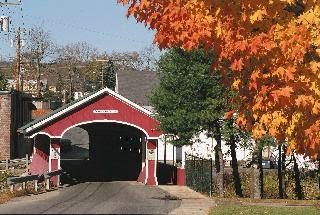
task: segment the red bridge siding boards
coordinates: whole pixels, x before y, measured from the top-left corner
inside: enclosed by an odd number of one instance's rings
[[[60,161],[61,160],[52,158],[50,159],[51,165],[51,171],[59,170],[60,168]],[[60,152],[60,145],[58,142],[57,144],[53,143],[51,144],[51,148],[55,149],[59,154]],[[58,186],[59,184],[59,176],[55,176],[51,178],[51,180],[53,184]]]
[[[161,134],[161,132],[155,129],[158,125],[158,121],[136,109],[116,98],[110,95],[103,95],[99,100],[91,104],[87,105],[84,104],[82,109],[79,109],[70,113],[67,113],[67,117],[65,117],[55,122],[50,123],[40,131],[44,132],[53,137],[60,137],[70,128],[80,124],[84,124],[93,122],[106,121],[104,122],[112,121],[127,124],[129,124],[134,127],[138,127],[144,130],[149,139],[157,139]],[[117,110],[119,113],[93,113],[94,110]]]
[[[33,174],[43,174],[43,173],[48,171],[49,169],[48,162],[49,156],[42,152],[41,154],[39,150],[33,153],[32,161],[30,167],[30,173]],[[45,154],[45,158],[44,156]]]

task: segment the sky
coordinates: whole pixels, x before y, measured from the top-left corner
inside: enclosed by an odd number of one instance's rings
[[[11,30],[20,26],[29,29],[36,25],[40,26],[50,33],[51,39],[58,44],[63,45],[80,41],[86,41],[100,51],[112,52],[113,51],[121,52],[128,51],[138,51],[152,44],[154,32],[145,27],[142,23],[136,23],[135,19],[126,17],[126,7],[117,4],[117,0],[22,0],[22,6],[1,7],[1,16],[5,15],[9,15],[12,22],[10,26]],[[15,48],[11,46],[11,41],[14,37],[14,33],[6,34],[0,31],[0,51],[2,56],[6,58],[14,55]],[[8,0],[8,2],[14,2],[17,0]],[[5,0],[0,0],[1,3]]]

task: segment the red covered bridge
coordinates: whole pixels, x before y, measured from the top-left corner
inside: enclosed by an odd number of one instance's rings
[[[74,127],[80,127],[86,130],[89,135],[89,159],[98,169],[98,164],[103,162],[103,167],[98,171],[109,171],[110,175],[115,172],[125,175],[131,180],[133,179],[144,183],[148,185],[158,185],[156,174],[157,142],[162,133],[157,129],[158,121],[153,118],[151,112],[132,102],[120,95],[107,88],[104,88],[97,92],[86,96],[55,111],[44,117],[34,121],[20,128],[19,132],[24,134],[25,136],[33,139],[34,145],[31,165],[30,170],[30,174],[41,174],[47,171],[52,171],[60,169],[60,153],[61,139],[66,132]],[[124,138],[131,140],[130,151],[124,147]],[[59,183],[57,178],[54,182]],[[116,170],[111,168],[112,164]]]

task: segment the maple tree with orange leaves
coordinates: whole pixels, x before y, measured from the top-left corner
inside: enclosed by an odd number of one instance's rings
[[[161,48],[181,47],[188,51],[202,44],[207,50],[214,49],[218,59],[213,66],[222,72],[225,84],[239,93],[232,101],[237,107],[238,118],[237,123],[240,127],[252,132],[254,139],[260,138],[267,134],[276,138],[279,143],[288,142],[288,153],[294,151],[317,159],[320,153],[320,28],[320,0],[235,0],[231,1],[215,0],[118,0],[118,2],[129,6],[127,16],[134,16],[136,20],[156,31],[154,41]],[[227,75],[231,71],[232,77]]]

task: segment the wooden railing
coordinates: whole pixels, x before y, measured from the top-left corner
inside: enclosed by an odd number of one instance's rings
[[[46,173],[43,175],[46,182],[46,189],[49,190],[50,188],[50,179],[55,176],[60,176],[62,172],[61,168],[60,170],[58,170]]]
[[[24,170],[25,169],[27,173],[28,171],[28,167],[30,163],[30,160],[28,155],[25,156],[27,157],[20,159],[15,159],[11,160],[7,159],[2,161],[0,161],[0,171],[9,171],[11,169],[21,169],[22,165]]]
[[[16,177],[11,177],[7,178],[7,183],[10,187],[10,191],[13,192],[14,192],[14,187],[17,183],[18,184],[22,183],[22,189],[25,190],[26,188],[26,183],[30,181],[33,181],[34,183],[34,189],[37,193],[38,189],[38,182],[42,179],[46,180],[45,181],[46,186],[46,190],[50,190],[50,179],[55,176],[59,176],[62,172],[62,169],[54,171],[45,173],[41,175],[31,175]]]
[[[28,176],[12,177],[7,178],[7,183],[10,187],[10,191],[13,192],[14,192],[14,185],[21,183],[22,183],[22,187],[24,191],[26,188],[26,182],[30,181],[34,181],[34,185],[36,193],[38,190],[38,182],[41,178],[41,176],[37,175],[26,175]]]

